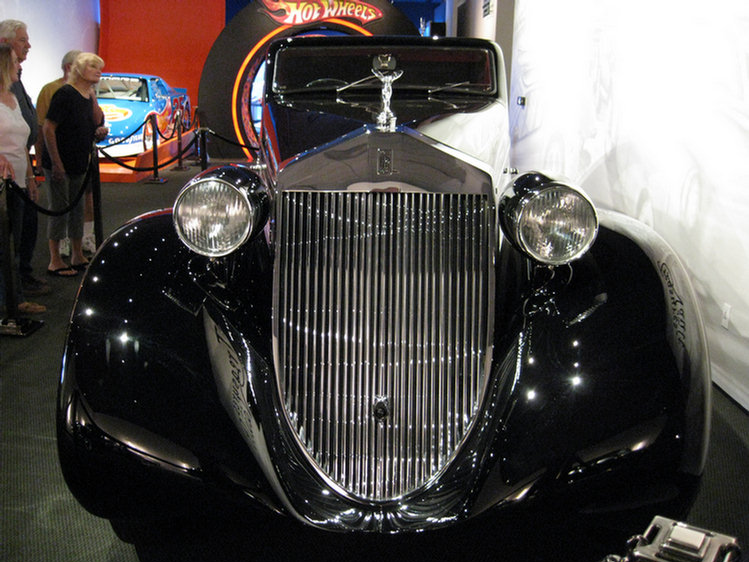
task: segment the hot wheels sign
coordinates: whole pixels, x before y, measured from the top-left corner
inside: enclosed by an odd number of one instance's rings
[[[293,26],[312,23],[333,18],[343,18],[354,19],[364,24],[383,18],[383,12],[375,6],[356,0],[307,0],[297,1],[275,0],[260,0],[263,5],[268,16],[280,24]]]

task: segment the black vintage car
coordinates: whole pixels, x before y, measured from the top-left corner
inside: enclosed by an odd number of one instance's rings
[[[658,502],[689,490],[702,471],[708,445],[710,374],[702,326],[688,276],[673,251],[649,228],[621,215],[597,209],[578,187],[540,172],[517,174],[510,169],[507,97],[502,54],[493,42],[456,38],[306,37],[281,40],[269,47],[256,161],[205,170],[185,186],[172,209],[139,217],[115,232],[91,261],[74,307],[62,365],[58,418],[59,455],[67,484],[85,508],[122,526],[144,517],[170,517],[206,502],[258,506],[325,530],[393,533],[441,528],[478,516],[562,506],[571,513],[609,513]]]

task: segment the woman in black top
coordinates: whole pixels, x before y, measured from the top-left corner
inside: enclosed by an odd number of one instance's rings
[[[104,61],[94,53],[80,53],[72,65],[68,82],[54,94],[42,128],[45,142],[45,148],[42,160],[52,210],[65,209],[79,193],[87,171],[95,138],[107,134],[101,123],[96,123],[94,115],[95,97],[93,87],[100,79]],[[50,257],[48,274],[66,277],[75,276],[79,270],[85,269],[87,261],[82,252],[83,222],[83,198],[68,214],[59,217],[51,216],[48,220],[48,233]],[[60,254],[60,240],[67,237],[71,239],[71,266],[65,264]]]

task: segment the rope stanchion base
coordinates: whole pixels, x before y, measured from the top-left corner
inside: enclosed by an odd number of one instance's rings
[[[0,336],[6,336],[25,337],[33,333],[43,326],[44,322],[40,320],[34,320],[26,318],[20,318],[12,319],[9,318],[0,320]]]
[[[167,178],[152,176],[144,181],[144,183],[151,184],[162,184],[167,182]]]

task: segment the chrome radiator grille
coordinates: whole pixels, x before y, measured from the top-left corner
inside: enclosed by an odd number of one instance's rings
[[[493,290],[494,208],[486,195],[426,193],[282,192],[278,197],[274,318],[275,348],[279,387],[290,423],[318,469],[349,494],[374,501],[401,497],[434,477],[452,457],[475,417],[482,395],[491,353]]]

